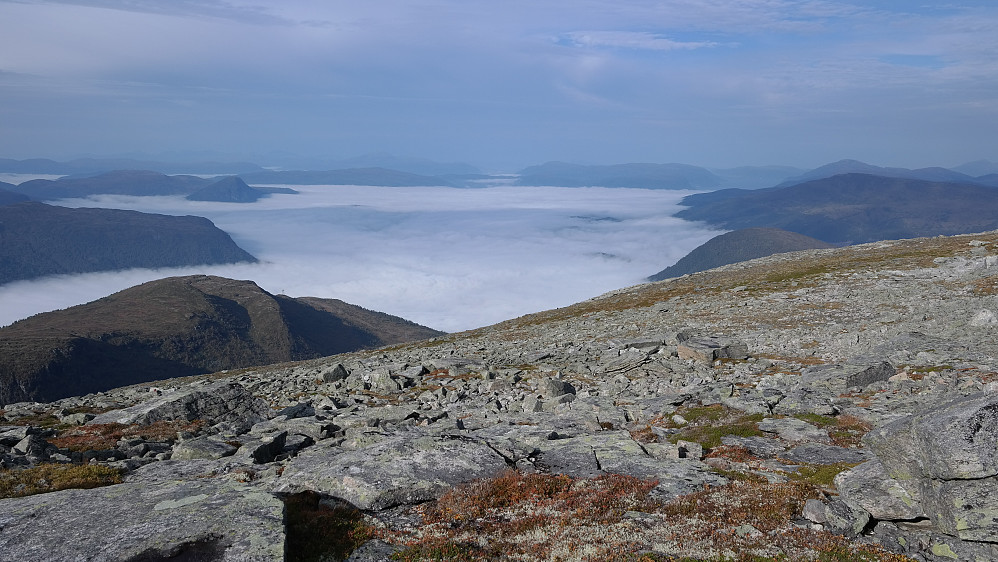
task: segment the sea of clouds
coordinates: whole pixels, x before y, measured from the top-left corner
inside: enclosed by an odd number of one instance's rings
[[[276,194],[251,204],[193,202],[177,197],[101,196],[52,202],[59,205],[129,209],[154,213],[205,216],[231,235],[235,242],[259,259],[261,263],[136,270],[51,277],[0,286],[0,326],[37,313],[84,303],[144,282],[169,276],[201,273],[252,280],[271,293],[332,298],[399,316],[443,331],[459,331],[573,303],[637,283],[669,265],[720,232],[672,217],[687,192],[628,189],[499,186],[475,189],[436,187],[292,186],[299,194]]]

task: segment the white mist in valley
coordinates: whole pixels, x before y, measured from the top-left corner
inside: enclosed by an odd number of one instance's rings
[[[563,306],[641,282],[720,232],[672,217],[686,192],[633,189],[531,187],[502,186],[476,189],[438,187],[292,186],[300,194],[277,194],[251,204],[193,202],[177,197],[137,197],[107,196],[59,201],[59,205],[129,209],[162,214],[205,216],[231,235],[235,242],[258,258],[261,263],[150,270],[134,270],[54,277],[0,285],[0,326],[37,313],[88,302],[133,285],[169,276],[202,273],[254,281],[270,293],[335,298],[447,331],[468,330],[526,314]]]

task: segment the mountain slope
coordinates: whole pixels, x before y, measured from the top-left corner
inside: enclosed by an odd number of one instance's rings
[[[757,191],[727,190],[723,192],[691,195],[682,201],[691,207],[675,215],[686,220],[702,221],[731,230],[753,227],[774,227],[796,232],[834,244],[843,244],[938,235],[950,235],[998,229],[998,190],[978,185],[884,177],[866,174],[843,174],[782,188],[771,188]]]
[[[834,245],[804,235],[775,228],[748,228],[726,233],[713,238],[693,250],[673,265],[649,277],[648,281],[657,281],[714,268],[730,264],[780,253],[812,249],[827,249]]]
[[[227,234],[206,218],[191,216],[169,216],[132,211],[91,208],[72,209],[35,202],[24,202],[0,206],[0,283],[55,274],[77,273],[134,268],[153,268],[222,263],[255,262],[255,258],[237,246]]]
[[[31,200],[30,198],[22,194],[14,192],[9,188],[16,187],[12,185],[0,181],[0,206]]]
[[[0,329],[0,404],[26,400],[50,400],[151,380],[318,357],[436,336],[442,333],[398,318],[334,300],[293,298],[271,295],[252,282],[200,275],[168,278],[139,285],[84,305],[31,317]]]

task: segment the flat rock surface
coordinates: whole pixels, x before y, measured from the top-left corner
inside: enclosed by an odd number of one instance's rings
[[[176,482],[122,484],[89,490],[69,490],[21,498],[0,500],[0,559],[25,562],[76,561],[105,562],[178,559],[191,560],[275,562],[284,560],[283,503],[272,495],[237,483],[211,479]]]
[[[486,445],[476,440],[459,437],[400,435],[354,451],[344,451],[338,448],[314,447],[307,450],[290,462],[280,478],[276,491],[286,493],[311,490],[343,499],[362,509],[383,509],[402,504],[413,504],[437,498],[453,486],[481,478],[497,476],[509,467],[503,457]]]

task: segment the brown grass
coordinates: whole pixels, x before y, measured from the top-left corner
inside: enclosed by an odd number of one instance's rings
[[[87,489],[121,483],[121,470],[99,465],[42,464],[28,469],[0,470],[0,498],[11,498],[76,488]]]
[[[147,425],[99,424],[77,426],[63,431],[56,437],[47,440],[55,446],[76,451],[103,450],[115,448],[119,440],[123,438],[136,438],[140,437],[148,441],[174,442],[177,438],[177,433],[181,431],[196,432],[206,424],[202,421],[196,420],[192,422],[182,421],[158,421]]]
[[[756,481],[738,482],[693,493],[664,504],[648,499],[654,483],[615,474],[592,479],[575,479],[560,475],[528,475],[512,472],[495,479],[481,481],[454,490],[424,509],[424,525],[416,530],[384,534],[386,539],[406,547],[391,559],[412,562],[427,560],[563,560],[649,562],[680,561],[786,561],[793,560],[895,562],[911,560],[876,547],[851,543],[842,536],[797,527],[792,521],[801,513],[805,500],[825,497],[817,487],[803,481],[774,484]],[[739,534],[735,529],[750,529]]]

